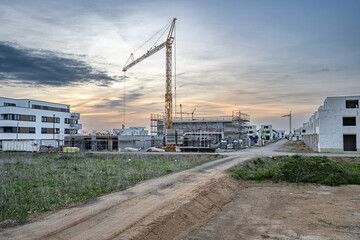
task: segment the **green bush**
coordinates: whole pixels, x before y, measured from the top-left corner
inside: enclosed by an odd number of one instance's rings
[[[315,183],[336,186],[343,184],[360,184],[360,163],[337,162],[330,160],[325,157],[306,157],[295,155],[296,156],[287,157],[279,160],[269,159],[265,160],[261,159],[252,160],[230,170],[235,177],[239,179],[260,181],[269,180],[276,182],[282,181],[295,182]]]

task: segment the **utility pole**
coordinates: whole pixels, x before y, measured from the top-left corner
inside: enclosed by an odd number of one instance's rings
[[[181,105],[180,103],[180,113],[181,115],[180,116],[181,118],[180,118],[182,122],[182,103]]]

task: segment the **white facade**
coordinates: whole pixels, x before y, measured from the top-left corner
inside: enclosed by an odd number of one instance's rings
[[[81,128],[81,124],[77,124],[80,117],[80,113],[71,113],[69,105],[60,104],[34,100],[26,99],[13,99],[0,97],[0,140],[41,140],[48,139],[63,140],[65,136],[72,134],[77,134],[77,130]]]
[[[256,125],[250,125],[252,126],[248,126],[248,130],[247,133],[248,137],[256,137],[257,135]]]
[[[148,130],[145,130],[145,127],[131,127],[128,129],[113,129],[113,134],[116,135],[148,135]]]
[[[273,139],[284,139],[285,137],[285,130],[277,130],[273,129]]]
[[[311,148],[316,151],[323,152],[335,152],[360,151],[360,125],[359,108],[360,96],[348,96],[346,97],[329,97],[324,100],[324,105],[319,107],[317,111],[312,115],[307,123],[305,123],[301,129],[304,142]]]
[[[272,125],[261,125],[260,131],[260,135],[261,139],[266,140],[273,140],[273,132]]]

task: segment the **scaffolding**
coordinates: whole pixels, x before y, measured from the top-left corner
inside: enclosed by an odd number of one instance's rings
[[[163,135],[164,133],[164,125],[165,119],[164,114],[151,114],[150,117],[150,135]]]

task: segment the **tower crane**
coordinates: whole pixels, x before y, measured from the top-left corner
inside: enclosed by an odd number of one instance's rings
[[[164,129],[166,144],[166,149],[171,151],[175,150],[175,144],[168,144],[167,138],[169,130],[171,130],[173,125],[172,114],[172,45],[174,41],[173,33],[175,27],[176,17],[172,21],[166,41],[160,44],[149,49],[146,53],[139,57],[140,58],[135,59],[132,52],[130,56],[131,63],[126,63],[122,70],[124,73],[130,68],[139,63],[145,59],[149,57],[165,47],[166,49],[166,81],[165,104],[165,122]]]

